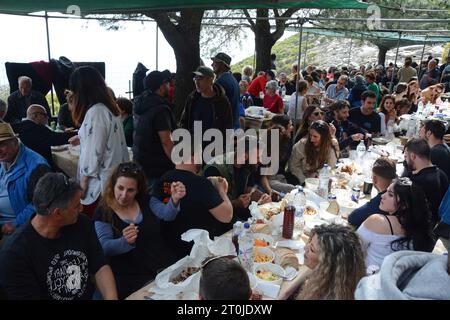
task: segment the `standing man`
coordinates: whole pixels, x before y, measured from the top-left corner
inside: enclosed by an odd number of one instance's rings
[[[375,135],[380,133],[381,129],[381,119],[379,115],[375,110],[376,97],[376,93],[369,90],[362,93],[361,98],[362,104],[360,108],[355,108],[350,110],[350,115],[349,120],[361,128],[366,130],[370,133]]]
[[[31,78],[25,76],[21,76],[18,80],[19,89],[11,94],[8,98],[8,110],[6,115],[3,121],[10,123],[14,123],[21,122],[23,118],[25,118],[28,107],[33,104],[38,104],[44,107],[48,115],[50,115],[50,109],[44,95],[39,92],[32,89],[32,82]]]
[[[431,149],[431,162],[435,165],[440,169],[445,172],[448,178],[450,178],[450,149],[448,145],[444,142],[444,136],[446,131],[445,126],[443,122],[439,120],[426,120],[420,128],[419,134],[420,138],[425,139],[428,143]]]
[[[240,92],[238,83],[230,71],[231,57],[224,53],[220,52],[215,56],[210,59],[213,61],[212,66],[213,70],[217,77],[216,81],[215,83],[223,87],[225,91],[225,95],[227,96],[231,106],[233,118],[233,127],[236,129],[240,128],[239,115]]]
[[[12,124],[14,131],[19,134],[21,141],[28,147],[38,153],[45,158],[52,168],[54,166],[51,151],[51,146],[56,146],[65,144],[69,144],[68,139],[72,137],[76,133],[64,132],[56,132],[50,129],[46,126],[49,117],[44,107],[43,106],[34,104],[29,107],[27,111],[27,116],[26,120],[20,123]]]
[[[449,184],[446,174],[436,166],[431,163],[430,152],[431,154],[430,147],[424,139],[411,139],[406,143],[404,155],[407,166],[410,172],[408,177],[415,183],[421,187],[425,194],[428,201],[430,210],[432,214],[432,225],[434,226],[439,220],[438,210],[442,200],[448,188]]]
[[[80,201],[82,192],[80,186],[60,173],[47,173],[37,184],[33,199],[36,214],[8,240],[0,253],[0,288],[5,294],[7,299],[16,300],[91,300],[94,292],[93,278],[104,299],[110,300],[117,299],[116,283],[110,267],[107,263],[96,235],[93,225],[86,216],[80,214],[82,207]]]
[[[135,98],[133,111],[134,113],[134,125],[133,152],[134,160],[142,166],[148,180],[148,186],[151,189],[158,178],[166,172],[174,168],[174,164],[171,160],[171,154],[173,147],[173,143],[171,135],[176,126],[175,118],[172,108],[167,99],[169,92],[169,84],[171,77],[171,73],[167,70],[162,72],[158,71],[153,71],[146,76],[144,80],[144,84],[145,90],[142,94]]]
[[[231,108],[229,101],[225,94],[224,90],[221,86],[214,82],[214,72],[209,68],[201,65],[193,74],[196,89],[188,96],[184,110],[181,119],[181,126],[194,134],[194,122],[199,120],[202,124],[202,137],[206,130],[214,128],[220,130],[225,140],[226,134],[226,129],[233,129],[233,120]]]

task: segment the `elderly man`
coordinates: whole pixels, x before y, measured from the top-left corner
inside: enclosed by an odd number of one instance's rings
[[[430,86],[438,83],[440,79],[440,72],[438,68],[437,67],[437,63],[435,59],[431,59],[428,63],[427,69],[423,73],[420,78],[420,89],[423,90]]]
[[[296,89],[294,84],[288,81],[287,74],[283,72],[279,74],[279,78],[278,85],[280,89],[280,92],[282,92],[282,88],[285,87],[286,92],[285,90],[286,95],[292,95],[295,91]]]
[[[233,118],[233,128],[240,128],[239,115],[239,109],[240,97],[239,92],[240,92],[238,83],[230,71],[231,58],[226,54],[222,52],[211,58],[212,62],[212,66],[213,70],[217,77],[216,83],[224,88],[225,94],[230,102]]]
[[[23,118],[25,118],[28,107],[33,104],[38,104],[44,106],[47,114],[50,114],[50,110],[47,101],[44,96],[44,95],[39,92],[32,89],[32,82],[31,78],[24,76],[18,78],[19,89],[11,94],[8,98],[8,111],[4,119],[7,123],[14,123],[21,122]]]
[[[0,219],[1,233],[4,235],[9,235],[13,233],[17,227],[27,221],[34,211],[31,201],[31,196],[33,192],[35,184],[42,174],[50,171],[47,161],[44,158],[21,143],[9,124],[5,123],[0,123],[0,160],[1,164],[0,171]]]
[[[68,139],[74,135],[74,133],[64,132],[54,132],[46,126],[48,118],[45,108],[41,105],[33,104],[27,109],[27,119],[20,123],[12,124],[14,131],[18,133],[23,144],[43,156],[52,167],[54,167],[51,151],[51,146],[55,146],[59,145],[68,144]]]
[[[8,241],[0,254],[0,287],[4,292],[7,299],[16,300],[20,299],[47,300],[89,300],[93,298],[94,286],[91,277],[95,277],[95,283],[104,299],[117,299],[117,292],[114,277],[110,267],[107,263],[93,227],[87,217],[80,214],[82,207],[80,201],[82,192],[80,186],[75,182],[70,180],[60,173],[47,173],[37,184],[33,199],[33,203],[36,209],[36,213],[31,220],[21,227]]]
[[[222,87],[214,82],[214,74],[212,69],[201,65],[193,74],[196,89],[188,96],[181,119],[181,126],[194,134],[194,121],[200,121],[202,128],[202,135],[206,130],[214,128],[221,131],[225,140],[226,134],[226,129],[233,129],[233,120],[231,107]]]
[[[336,84],[332,84],[327,88],[326,93],[324,100],[327,104],[330,104],[338,100],[346,100],[348,96],[349,92],[347,88],[345,87],[347,83],[348,79],[348,77],[344,75],[343,75],[338,78],[338,80]]]

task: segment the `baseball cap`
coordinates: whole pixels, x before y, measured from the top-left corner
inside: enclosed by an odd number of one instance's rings
[[[220,62],[224,64],[227,68],[230,68],[231,61],[231,57],[228,55],[222,52],[219,53],[215,56],[210,58],[215,62]]]
[[[199,66],[193,73],[194,75],[203,76],[214,78],[215,75],[214,74],[213,70],[205,66]]]
[[[156,70],[151,72],[144,78],[144,88],[153,91],[157,90],[164,82],[168,82],[172,79],[172,75],[170,71],[169,70],[159,71]]]

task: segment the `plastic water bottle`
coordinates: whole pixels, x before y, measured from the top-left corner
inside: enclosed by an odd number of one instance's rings
[[[295,194],[294,199],[295,206],[304,208],[306,204],[306,196],[304,190],[302,186],[299,186],[297,189],[297,193]]]
[[[390,119],[387,124],[387,138],[392,140],[394,137],[394,127],[395,123],[393,119]]]
[[[328,164],[324,164],[323,168],[320,170],[319,175],[319,181],[318,192],[319,196],[326,199],[328,195],[328,190],[330,175],[330,169]]]
[[[422,115],[424,110],[423,111],[424,107],[423,103],[424,102],[420,101],[419,100],[418,105],[417,111],[419,115]]]
[[[232,237],[232,241],[234,245],[236,250],[236,253],[239,257],[239,236],[241,235],[242,229],[242,223],[241,221],[237,221],[233,226]]]
[[[281,97],[284,98],[286,94],[286,87],[284,84],[281,89]]]
[[[408,123],[408,127],[406,135],[408,137],[414,137],[416,134],[416,128],[417,124],[416,119],[414,113],[410,118]]]
[[[365,152],[366,152],[366,148],[364,142],[364,140],[361,140],[356,149],[357,153],[359,159],[363,159],[361,158],[363,157]]]
[[[242,231],[238,239],[239,251],[239,258],[242,265],[247,271],[253,271],[253,238],[250,231],[250,223],[244,223]]]
[[[298,238],[302,233],[305,224],[303,215],[305,206],[306,206],[306,195],[302,186],[297,187],[297,193],[295,194],[294,201],[296,210],[295,213],[294,229],[294,233],[293,237]]]

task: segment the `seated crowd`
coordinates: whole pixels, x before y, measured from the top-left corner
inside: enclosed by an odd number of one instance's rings
[[[11,95],[7,105],[0,102],[0,163],[0,299],[124,299],[153,280],[159,272],[190,253],[193,243],[182,241],[180,235],[191,229],[206,229],[212,239],[230,230],[236,221],[245,221],[251,216],[249,208],[252,201],[262,204],[278,200],[308,178],[317,178],[324,164],[333,167],[362,141],[369,144],[372,137],[389,136],[403,115],[419,111],[426,103],[439,104],[446,86],[436,76],[436,63],[432,58],[425,69],[416,71],[408,57],[403,67],[376,68],[366,71],[331,68],[325,72],[309,66],[297,74],[297,66],[293,66],[293,76],[268,70],[260,73],[252,80],[253,69],[247,65],[239,82],[230,73],[231,57],[219,52],[212,60],[211,68],[200,65],[192,74],[195,89],[186,100],[180,121],[176,121],[173,105],[168,100],[172,75],[168,70],[150,72],[144,79],[144,92],[132,100],[117,98],[94,67],[78,67],[71,75],[66,95],[67,105],[61,107],[59,132],[49,129],[50,109],[38,92],[33,91],[31,78],[19,77],[19,90]],[[439,238],[449,250],[450,224],[450,149],[444,140],[447,126],[440,120],[427,120],[422,123],[417,138],[409,139],[404,148],[404,171],[397,173],[396,162],[386,157],[379,157],[371,168],[373,185],[379,194],[349,215],[348,226],[332,224],[313,227],[303,254],[308,271],[295,279],[289,290],[280,292],[279,299],[325,299],[384,298],[397,297],[372,287],[365,276],[369,270],[380,270],[375,277],[389,277],[387,264],[403,259],[428,259],[409,274],[410,278],[419,277],[418,270],[428,273],[427,263],[445,263],[430,253]],[[183,152],[181,162],[173,161],[173,152],[179,148],[172,135],[178,127],[192,133],[215,129],[225,137],[228,130],[245,128],[245,108],[258,104],[274,114],[267,132],[277,131],[279,139],[262,144],[256,136],[246,135],[235,139],[231,147],[206,161],[198,154],[205,146],[190,142],[190,152]],[[240,264],[226,257],[209,259],[202,266],[199,294],[200,299],[250,299],[252,292],[247,274]],[[68,143],[81,146],[76,181],[64,175],[52,160],[51,147]],[[279,166],[273,175],[262,175],[262,160],[266,150],[270,154],[278,147]],[[427,297],[450,298],[449,286],[443,294],[423,293]],[[130,162],[127,146],[134,152]],[[432,270],[445,270],[442,266]],[[444,287],[445,279],[438,285]]]

